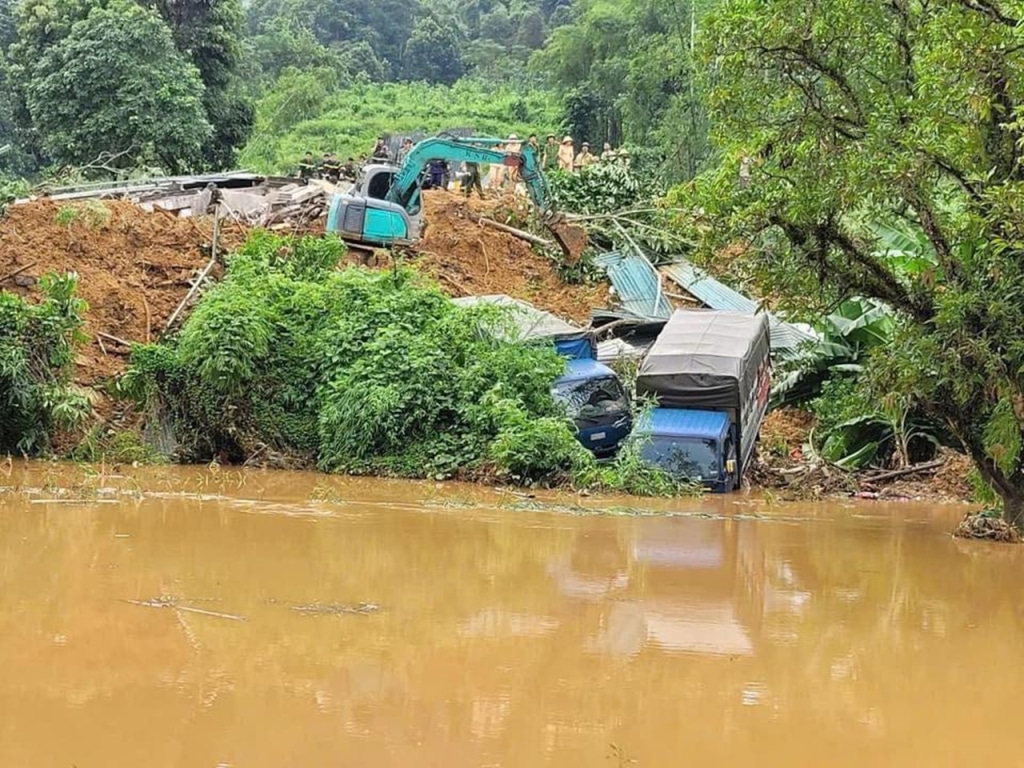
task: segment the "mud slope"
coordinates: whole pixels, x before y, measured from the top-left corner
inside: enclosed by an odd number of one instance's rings
[[[593,308],[606,306],[609,300],[607,284],[567,285],[559,278],[552,260],[535,253],[528,244],[514,236],[477,224],[472,220],[467,202],[459,195],[442,192],[425,194],[426,229],[417,249],[421,255],[416,262],[418,267],[438,280],[444,290],[454,296],[473,295],[506,294],[585,325]],[[472,212],[485,212],[487,207],[473,200]]]
[[[43,200],[14,206],[0,223],[0,278],[27,266],[16,278],[3,281],[0,288],[26,295],[36,291],[32,280],[50,272],[76,272],[79,277],[78,294],[88,302],[85,329],[90,338],[79,354],[77,380],[87,386],[122,371],[127,351],[117,344],[104,341],[105,353],[96,338],[99,331],[133,342],[158,337],[171,313],[188,291],[190,280],[208,261],[201,248],[212,240],[212,219],[184,219],[158,213],[148,213],[128,202],[94,202],[71,206]],[[234,224],[221,231],[224,247],[236,247],[244,235]]]

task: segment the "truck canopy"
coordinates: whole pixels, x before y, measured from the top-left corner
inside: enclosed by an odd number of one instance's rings
[[[704,310],[678,310],[672,316],[650,350],[638,373],[637,393],[657,395],[661,406],[678,408],[733,409],[739,411],[747,404],[757,388],[760,369],[768,359],[770,348],[768,315]]]
[[[457,298],[453,301],[464,308],[489,305],[507,308],[511,326],[492,329],[494,335],[504,341],[515,343],[549,343],[554,345],[560,354],[573,359],[596,358],[596,352],[592,340],[587,332],[549,312],[541,310],[526,302],[504,295],[486,295]]]

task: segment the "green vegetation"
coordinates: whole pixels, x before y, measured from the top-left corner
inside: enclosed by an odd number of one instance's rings
[[[359,267],[335,270],[344,248],[339,240],[314,238],[285,238],[264,232],[252,235],[246,245],[229,259],[226,278],[204,296],[174,341],[135,347],[120,390],[146,408],[159,404],[170,418],[184,461],[245,460],[265,452],[284,454],[331,472],[419,477],[496,477],[514,483],[566,484],[659,495],[693,490],[642,464],[635,449],[625,452],[623,461],[600,467],[575,439],[572,425],[551,399],[550,385],[563,371],[564,361],[552,348],[527,346],[495,340],[494,327],[511,320],[498,307],[461,308],[409,268],[380,273]]]
[[[442,477],[490,468],[520,480],[545,480],[569,470],[583,453],[549,395],[550,382],[561,372],[562,360],[552,351],[489,341],[478,329],[485,313],[461,309],[410,270],[375,272],[360,268],[333,270],[344,250],[339,240],[308,238],[295,241],[260,232],[230,259],[226,279],[204,296],[174,343],[137,347],[123,388],[142,402],[160,398],[172,419],[183,457],[194,461],[224,456],[241,461],[264,446],[277,452],[301,456],[328,471]]]
[[[49,449],[59,432],[79,429],[91,409],[87,400],[73,388],[71,378],[75,348],[84,338],[81,330],[84,302],[75,296],[76,280],[73,275],[44,277],[41,282],[43,298],[39,303],[30,303],[9,292],[0,292],[0,452],[36,455]]]
[[[856,295],[883,302],[895,313],[895,329],[884,353],[871,361],[881,388],[949,430],[975,462],[983,478],[1000,494],[1008,521],[1024,524],[1024,380],[1024,270],[1024,224],[1018,207],[1024,182],[1021,159],[1021,104],[1024,31],[1005,3],[883,3],[855,0],[810,4],[796,0],[726,0],[710,17],[703,48],[704,62],[715,69],[710,91],[711,119],[723,159],[721,167],[698,184],[699,200],[712,220],[706,230],[710,248],[741,237],[752,245],[745,258],[771,292],[806,310],[818,310]],[[883,231],[900,231],[914,260],[888,246]],[[741,167],[749,168],[748,183],[738,183]]]
[[[378,135],[409,133],[420,130],[433,132],[469,126],[486,135],[505,135],[512,130],[523,136],[557,125],[557,104],[550,94],[463,80],[450,88],[419,83],[401,84],[355,84],[338,91],[335,77],[329,68],[303,72],[288,69],[260,102],[255,135],[241,155],[241,162],[258,170],[292,172],[296,163],[305,151],[338,151],[341,157],[367,155]]]

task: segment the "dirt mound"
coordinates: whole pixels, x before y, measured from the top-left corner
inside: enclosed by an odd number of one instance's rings
[[[813,414],[796,408],[784,407],[769,413],[766,417],[761,428],[761,439],[763,444],[773,447],[779,444],[784,444],[788,450],[799,449],[807,440],[816,420]]]
[[[425,193],[425,231],[416,249],[420,255],[416,262],[419,268],[436,278],[444,289],[453,296],[503,294],[529,302],[540,308],[585,325],[589,322],[591,309],[608,305],[608,287],[603,284],[569,285],[560,280],[554,261],[534,252],[528,244],[514,236],[476,223],[474,213],[495,216],[494,207],[509,206],[507,201],[467,201],[459,195],[438,191]]]
[[[65,204],[44,200],[13,206],[0,224],[0,279],[20,270],[19,274],[0,283],[0,288],[26,295],[35,292],[34,279],[49,272],[76,272],[79,277],[78,294],[89,303],[85,330],[91,339],[79,352],[77,378],[82,385],[92,385],[123,370],[128,351],[115,342],[99,342],[97,331],[134,342],[158,337],[174,309],[189,290],[189,280],[209,261],[201,247],[212,242],[212,218],[177,218],[168,214],[148,213],[131,203],[115,201]],[[244,238],[244,232],[234,224],[223,227],[220,240],[224,248],[236,247]]]

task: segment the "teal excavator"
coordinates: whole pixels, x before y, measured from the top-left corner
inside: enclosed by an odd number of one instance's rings
[[[400,167],[392,164],[371,164],[364,167],[357,182],[349,190],[335,195],[329,207],[327,231],[336,233],[357,247],[384,247],[413,244],[419,238],[423,225],[423,214],[421,180],[425,169],[432,161],[440,160],[457,163],[499,164],[517,170],[544,222],[570,263],[577,262],[587,244],[587,236],[583,229],[566,221],[552,206],[536,153],[527,145],[517,152],[508,152],[495,148],[504,142],[500,139],[439,137],[423,140],[412,148]]]

